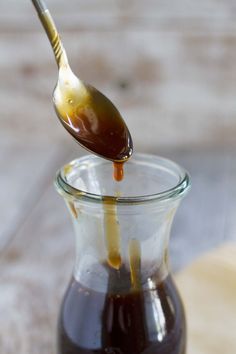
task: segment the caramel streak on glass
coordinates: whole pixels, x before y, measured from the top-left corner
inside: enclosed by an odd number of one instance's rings
[[[122,261],[120,251],[120,231],[117,213],[116,207],[116,203],[112,200],[107,199],[105,198],[103,203],[104,205],[104,228],[105,236],[107,251],[107,261],[110,266],[118,270],[120,268]]]
[[[132,287],[135,291],[141,288],[141,249],[139,240],[135,239],[131,239],[129,242],[129,257],[130,265],[131,281]]]

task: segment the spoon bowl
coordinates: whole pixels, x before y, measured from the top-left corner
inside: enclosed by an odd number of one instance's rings
[[[58,118],[64,127],[75,139],[78,143],[88,150],[100,156],[113,161],[125,161],[132,155],[132,139],[128,129],[124,121],[119,112],[110,100],[94,87],[83,82],[75,76],[68,65],[59,68],[59,78],[53,94],[54,105]]]

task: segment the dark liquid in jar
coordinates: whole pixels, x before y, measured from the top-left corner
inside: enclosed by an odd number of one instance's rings
[[[152,282],[152,286],[150,290],[139,290],[135,291],[123,289],[123,291],[110,290],[106,293],[98,292],[87,288],[73,279],[66,293],[61,311],[59,323],[59,335],[58,340],[59,354],[179,354],[185,354],[185,323],[184,314],[181,302],[170,275],[160,283]],[[127,279],[131,278],[127,271]],[[113,279],[110,284],[116,284]],[[124,273],[121,279],[125,279]]]

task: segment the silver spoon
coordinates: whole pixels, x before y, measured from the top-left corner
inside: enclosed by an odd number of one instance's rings
[[[117,162],[124,162],[132,155],[133,147],[132,139],[129,131],[124,121],[119,112],[110,100],[95,88],[88,84],[86,84],[74,75],[69,65],[66,53],[51,15],[44,2],[39,0],[32,0],[32,1],[51,44],[59,70],[58,81],[53,93],[53,99],[54,105],[58,118],[66,129],[76,140],[81,145],[88,150],[104,158]]]

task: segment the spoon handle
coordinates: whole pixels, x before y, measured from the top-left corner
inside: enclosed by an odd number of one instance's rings
[[[41,0],[32,0],[32,2],[39,15],[47,10],[47,7],[43,0],[39,1]]]
[[[38,14],[40,20],[43,26],[48,37],[53,50],[58,67],[62,65],[68,66],[68,61],[67,56],[59,35],[56,27],[52,17],[44,1],[38,0],[31,0]]]

